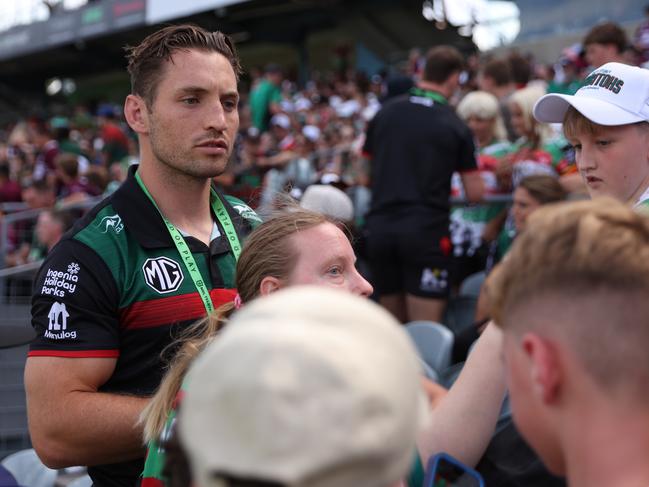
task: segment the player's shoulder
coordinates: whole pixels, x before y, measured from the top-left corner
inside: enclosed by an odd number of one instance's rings
[[[244,202],[238,198],[228,195],[222,195],[226,201],[239,215],[243,220],[250,224],[253,228],[257,226],[262,223],[262,220],[252,208]]]

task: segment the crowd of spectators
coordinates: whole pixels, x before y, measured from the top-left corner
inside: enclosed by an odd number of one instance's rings
[[[286,77],[279,64],[268,64],[264,70],[250,70],[249,89],[241,93],[239,134],[229,169],[216,181],[224,190],[250,204],[262,215],[273,210],[275,195],[286,190],[298,200],[309,186],[318,183],[336,186],[347,193],[353,203],[353,223],[361,229],[371,199],[369,163],[362,152],[366,126],[387,99],[407,92],[420,77],[423,58],[420,49],[413,49],[410,58],[398,69],[369,77],[353,71],[316,74],[302,87]],[[614,23],[601,23],[590,30],[581,43],[564,48],[553,65],[537,64],[531,56],[514,51],[502,54],[468,57],[460,89],[450,100],[472,131],[478,151],[478,162],[487,195],[510,195],[523,177],[541,173],[558,177],[566,191],[575,194],[585,191],[576,172],[572,150],[558,128],[536,122],[531,113],[532,106],[545,92],[574,93],[591,70],[613,60],[639,65],[649,59],[648,20],[639,25],[632,40]],[[125,178],[127,165],[137,162],[136,141],[123,119],[119,105],[104,102],[70,107],[47,116],[35,116],[16,121],[0,129],[0,202],[3,213],[24,209],[47,208],[70,204],[111,193]],[[455,284],[471,273],[486,267],[501,255],[497,243],[513,233],[514,225],[504,203],[473,206],[457,206],[451,220],[453,254],[457,259]],[[34,234],[35,218],[10,226],[3,246],[5,266],[18,265],[43,255],[31,249],[48,247]],[[453,178],[452,197],[464,197],[460,178]]]

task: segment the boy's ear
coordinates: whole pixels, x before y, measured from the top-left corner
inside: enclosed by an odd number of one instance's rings
[[[522,338],[521,343],[523,351],[528,358],[530,365],[529,369],[531,376],[530,378],[534,392],[543,403],[548,404],[555,403],[558,399],[560,392],[564,373],[556,345],[551,341],[534,333],[530,332],[525,334]]]
[[[148,119],[148,112],[145,101],[138,95],[129,94],[126,98],[124,106],[124,116],[129,126],[138,134],[144,134],[148,133],[149,120]]]
[[[278,278],[271,276],[267,276],[262,279],[259,289],[260,296],[265,296],[279,290],[283,287],[281,282]]]

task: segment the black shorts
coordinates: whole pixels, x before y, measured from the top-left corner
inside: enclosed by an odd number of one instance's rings
[[[447,299],[450,289],[452,261],[450,254],[450,240],[448,235],[430,231],[414,233],[370,232],[367,236],[367,257],[371,272],[373,286],[379,295],[400,294],[405,293],[424,298]]]

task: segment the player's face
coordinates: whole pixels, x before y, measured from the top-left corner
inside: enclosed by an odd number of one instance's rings
[[[630,204],[635,203],[649,185],[649,124],[645,123],[639,125],[607,126],[599,126],[595,134],[582,133],[568,139],[574,148],[577,166],[584,181],[591,197],[609,196]]]
[[[297,251],[298,259],[286,282],[285,286],[300,285],[321,285],[344,290],[357,295],[368,296],[372,293],[373,288],[358,272],[355,266],[356,257],[348,239],[340,229],[330,223],[324,223],[303,231],[298,232],[291,236],[291,243]]]
[[[161,163],[189,176],[200,178],[215,177],[223,172],[232,151],[239,123],[237,82],[234,71],[229,61],[220,53],[195,50],[174,52],[171,62],[167,62],[156,91],[148,117],[148,132],[152,155]]]

